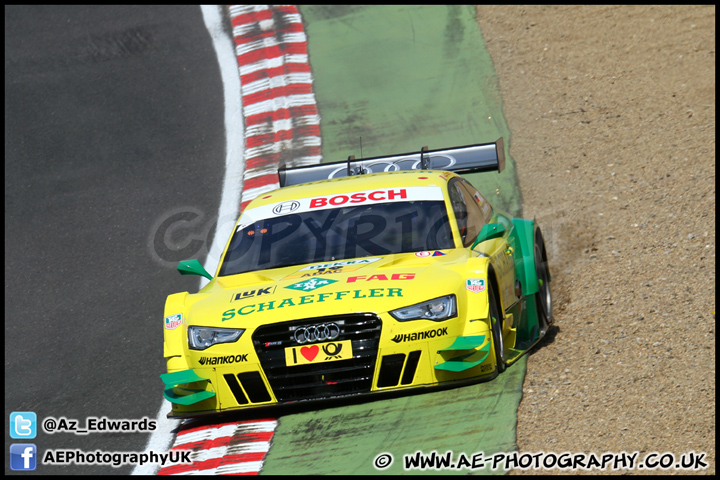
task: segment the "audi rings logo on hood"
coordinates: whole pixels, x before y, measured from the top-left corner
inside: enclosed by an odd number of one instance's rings
[[[332,340],[336,339],[340,333],[340,327],[334,323],[325,323],[323,324],[307,326],[302,326],[296,329],[294,333],[294,338],[297,343],[302,344],[321,341]]]

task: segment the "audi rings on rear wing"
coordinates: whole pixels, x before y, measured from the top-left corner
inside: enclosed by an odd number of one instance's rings
[[[493,171],[502,172],[505,164],[504,145],[502,137],[495,142],[430,151],[425,147],[419,152],[388,156],[375,157],[357,160],[351,157],[346,161],[291,168],[287,168],[283,165],[278,169],[279,182],[281,187],[356,175],[383,172],[417,170],[439,170],[457,173],[471,173]]]

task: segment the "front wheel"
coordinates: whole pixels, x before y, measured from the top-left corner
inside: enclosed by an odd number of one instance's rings
[[[488,295],[490,319],[491,323],[494,349],[496,358],[497,372],[502,373],[506,368],[504,345],[502,334],[503,318],[500,316],[492,284],[488,279]]]
[[[534,246],[535,266],[538,282],[538,291],[536,295],[536,300],[540,332],[540,337],[544,336],[553,320],[552,303],[552,297],[550,287],[550,276],[544,240],[540,228],[536,229]]]

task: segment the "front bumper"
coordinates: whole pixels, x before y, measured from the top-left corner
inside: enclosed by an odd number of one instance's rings
[[[383,332],[383,321],[378,315],[366,313],[325,317],[316,321],[339,323],[343,332],[336,340],[351,342],[353,358],[303,365],[287,366],[286,349],[292,345],[292,330],[313,321],[308,319],[264,325],[253,331],[252,342],[257,358],[251,361],[222,360],[213,365],[206,364],[190,369],[180,369],[162,376],[165,386],[165,398],[174,405],[170,417],[181,418],[241,409],[287,404],[303,401],[358,396],[387,391],[452,384],[460,381],[490,379],[496,375],[490,334],[484,322],[474,322],[476,326],[472,335],[463,335],[463,324],[456,319],[409,334],[399,334],[397,328]],[[398,328],[409,328],[404,324]]]

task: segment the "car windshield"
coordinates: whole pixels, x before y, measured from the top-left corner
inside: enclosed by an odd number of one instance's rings
[[[325,209],[317,211],[309,211],[256,220],[243,216],[229,246],[218,275],[224,276],[259,270],[311,263],[333,261],[372,256],[455,248],[444,201],[408,201]]]

